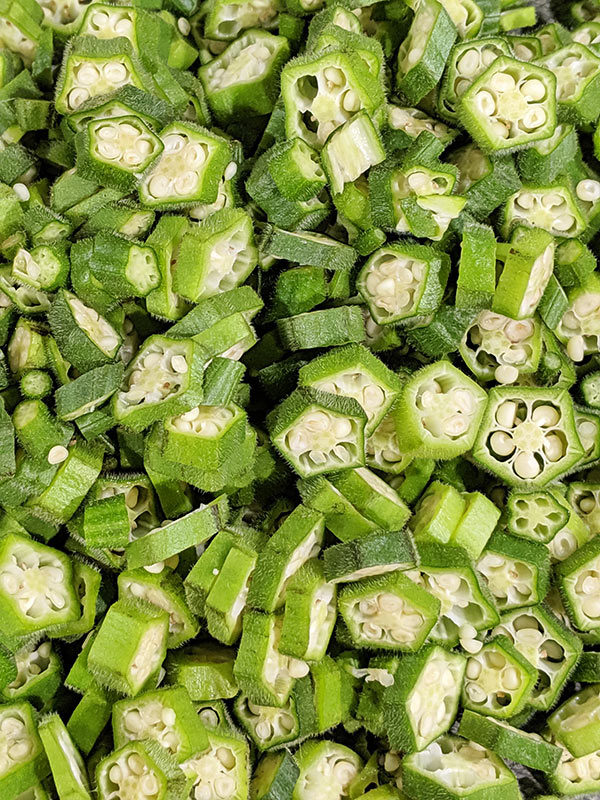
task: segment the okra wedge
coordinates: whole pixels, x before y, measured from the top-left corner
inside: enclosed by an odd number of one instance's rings
[[[158,800],[168,800],[182,795],[189,783],[172,755],[153,740],[126,744],[105,757],[96,766],[96,785],[100,800],[107,800],[129,791],[140,797],[152,797]]]
[[[548,185],[526,184],[505,201],[503,234],[507,236],[515,226],[524,226],[541,228],[556,237],[574,238],[582,235],[586,228],[586,219],[568,183],[558,182]]]
[[[567,494],[568,501],[585,524],[589,530],[591,535],[595,536],[600,529],[600,485],[589,482],[573,482],[569,487]]]
[[[233,706],[233,712],[237,721],[254,743],[259,751],[263,751],[277,748],[297,739],[300,730],[295,701],[291,696],[286,705],[281,708],[256,704],[251,701],[241,693],[236,699]]]
[[[351,749],[334,741],[308,741],[302,744],[295,756],[300,772],[292,796],[292,800],[309,800],[316,795],[321,795],[328,792],[331,797],[342,797],[348,794],[349,787],[353,780],[357,777],[362,766],[362,759]]]
[[[6,700],[15,702],[26,700],[32,703],[41,711],[51,708],[52,701],[58,687],[62,685],[62,672],[60,656],[52,649],[52,642],[44,641],[37,646],[23,648],[14,655],[17,671],[16,678],[2,689],[2,695]]]
[[[403,149],[410,145],[422,131],[429,131],[434,135],[445,145],[449,144],[457,137],[457,132],[442,122],[427,115],[422,109],[401,106],[391,102],[388,106],[387,122],[382,129],[382,136],[385,146],[390,150]]]
[[[59,245],[46,245],[40,244],[29,251],[21,247],[13,258],[12,273],[16,280],[29,285],[36,289],[44,291],[53,291],[60,287],[65,285],[69,269],[69,262],[65,249]]]
[[[330,190],[334,194],[338,194],[343,191],[345,184],[354,182],[372,167],[385,159],[385,151],[377,131],[367,112],[361,111],[333,131],[326,141],[321,151],[321,160],[329,181]]]
[[[558,793],[561,797],[566,796],[579,795],[583,792],[597,792],[600,785],[600,768],[598,750],[585,756],[575,757],[548,730],[543,734],[549,741],[562,748],[562,757],[555,771],[547,776],[547,781],[550,789]]]
[[[537,59],[535,63],[551,71],[556,77],[556,96],[558,108],[566,120],[582,123],[592,122],[596,119],[595,107],[600,96],[600,58],[591,49],[580,43],[572,42]]]
[[[53,713],[41,721],[38,727],[38,732],[43,744],[57,792],[74,800],[91,800],[92,795],[86,768],[80,753],[75,745],[69,732],[58,714]]]
[[[209,747],[205,750],[197,753],[182,764],[181,769],[191,785],[189,797],[201,797],[214,798],[223,796],[229,800],[244,800],[248,795],[248,788],[250,776],[249,757],[249,746],[243,737],[231,731],[224,733],[217,731],[208,731]]]
[[[43,779],[49,774],[50,769],[38,731],[33,708],[27,701],[0,705],[0,738],[3,757],[0,767],[0,790],[8,797],[18,797],[34,784]]]

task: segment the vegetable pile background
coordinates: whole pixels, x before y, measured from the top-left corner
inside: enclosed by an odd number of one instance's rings
[[[534,7],[509,0],[333,0],[140,0],[132,5],[72,0],[0,0],[0,800],[276,800],[536,800],[600,793],[600,279],[596,260],[600,212],[600,1],[562,4],[556,21],[540,26]]]

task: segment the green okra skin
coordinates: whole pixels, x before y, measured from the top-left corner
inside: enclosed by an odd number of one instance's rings
[[[83,694],[68,720],[66,727],[74,743],[84,756],[88,756],[109,720],[113,709],[114,696],[102,687],[94,685]]]
[[[375,531],[368,535],[326,548],[323,553],[323,563],[324,575],[329,583],[347,583],[371,576],[413,568],[416,563],[416,556],[410,536],[404,531]]]
[[[286,318],[277,321],[277,328],[283,344],[292,351],[307,349],[317,346],[323,347],[341,345],[362,341],[364,337],[364,328],[362,316],[357,306],[339,306],[339,307],[309,312]]]
[[[71,797],[77,800],[89,800],[92,796],[89,782],[84,762],[67,729],[58,714],[52,714],[44,719],[39,725],[38,730],[48,761],[57,790],[66,797]]]
[[[275,800],[281,796],[291,796],[299,775],[299,769],[294,757],[287,749],[276,752],[264,754],[259,761],[250,785],[251,796],[259,800]]]
[[[11,720],[10,724],[5,723],[7,729],[5,734],[7,749],[21,743],[17,751],[24,752],[24,757],[15,758],[10,756],[0,775],[0,788],[9,796],[17,796],[33,785],[46,778],[50,772],[50,768],[39,733],[33,707],[26,701],[0,705],[0,717],[1,721]]]
[[[157,797],[169,798],[181,796],[189,784],[174,757],[156,742],[145,741],[143,742],[130,742],[104,758],[98,764],[96,770],[96,783],[99,797],[105,800],[111,795],[113,785],[117,785],[117,791],[122,792],[124,787],[131,787],[132,791],[143,792],[148,786],[155,791]]]
[[[230,648],[214,644],[194,644],[180,650],[174,651],[168,654],[165,666],[169,680],[185,688],[193,701],[202,702],[221,699],[230,699],[236,696],[238,692],[238,686],[233,672],[235,657],[235,652]]]

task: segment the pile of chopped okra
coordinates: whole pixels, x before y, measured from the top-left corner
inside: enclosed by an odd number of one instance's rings
[[[0,800],[556,800],[570,796],[600,797],[600,269],[600,0],[561,3],[550,23],[518,0],[134,0],[131,4],[73,0],[0,0]]]

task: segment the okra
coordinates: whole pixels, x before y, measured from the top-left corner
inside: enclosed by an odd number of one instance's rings
[[[168,654],[165,664],[167,675],[170,681],[185,688],[193,701],[208,701],[217,698],[231,699],[237,695],[238,689],[233,673],[234,659],[234,651],[229,648],[210,644],[195,644]],[[198,715],[203,724],[209,729],[217,726],[206,723],[213,715],[199,711]]]
[[[491,537],[477,563],[477,569],[483,575],[494,598],[496,605],[500,611],[534,605],[542,601],[547,592],[549,584],[549,553],[542,543],[534,542],[497,532]]]
[[[186,779],[173,756],[153,740],[126,744],[101,760],[96,767],[96,784],[100,800],[107,800],[114,795],[129,791],[142,797],[153,796],[162,800],[180,795],[186,789]]]
[[[43,744],[56,788],[59,793],[77,800],[91,800],[91,792],[86,768],[82,758],[71,737],[69,732],[58,714],[54,713],[44,719],[38,727],[38,732]]]
[[[181,765],[184,774],[191,783],[191,797],[218,797],[222,795],[233,800],[241,800],[248,795],[249,773],[249,748],[244,738],[233,733],[224,734],[214,731],[208,732],[209,746],[205,751],[196,754]]]
[[[0,787],[7,796],[17,797],[31,786],[46,777],[49,773],[48,761],[38,731],[33,708],[27,701],[0,705],[0,726],[3,756],[0,772]]]

